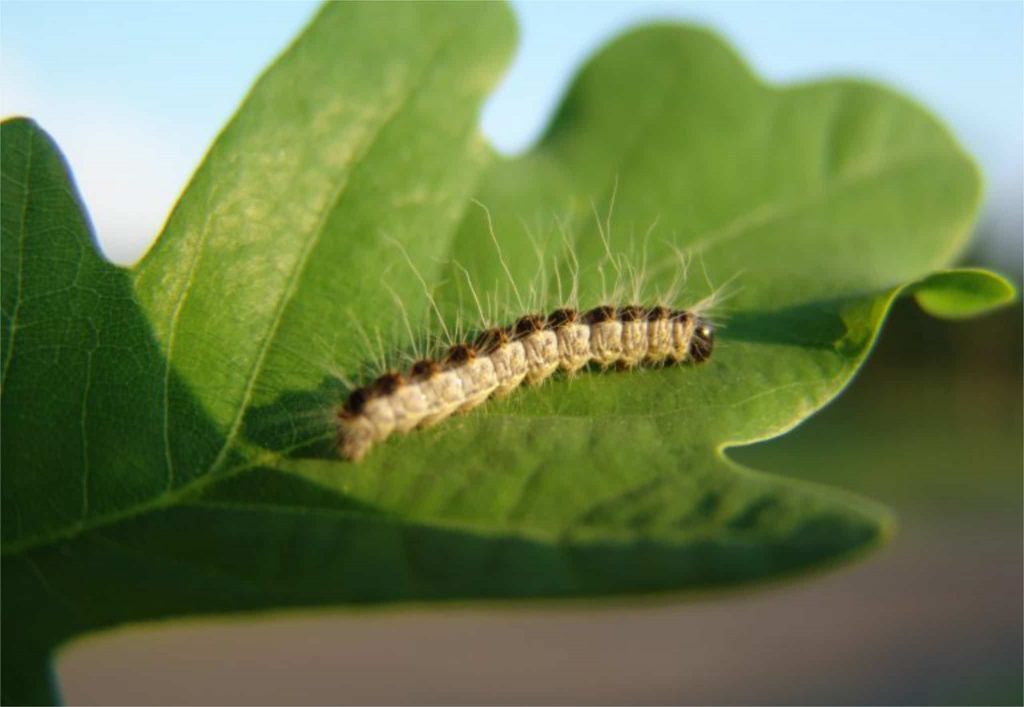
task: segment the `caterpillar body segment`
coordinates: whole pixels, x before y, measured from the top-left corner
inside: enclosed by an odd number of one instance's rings
[[[360,460],[373,445],[386,439],[395,430],[394,409],[396,403],[386,391],[390,381],[399,374],[385,374],[368,386],[354,391],[350,394],[345,406],[339,412],[339,428],[338,445],[340,453],[346,458],[356,461]]]
[[[434,361],[425,359],[414,364],[412,369],[413,379],[423,392],[426,403],[426,413],[418,423],[418,427],[430,427],[455,413],[463,402],[464,394],[462,380],[456,370],[446,370]]]
[[[704,362],[711,356],[714,346],[715,329],[709,321],[693,312],[658,306],[647,308],[631,305],[622,307],[600,306],[584,313],[568,308],[556,310],[546,317],[531,315],[522,317],[509,327],[486,329],[469,343],[452,345],[441,359],[425,358],[415,362],[406,376],[398,372],[385,373],[367,386],[353,390],[338,414],[337,448],[342,457],[356,462],[363,458],[369,450],[395,432],[406,433],[415,428],[431,426],[458,412],[469,411],[493,396],[505,396],[524,382],[537,386],[559,369],[571,375],[592,362],[603,368]]]
[[[671,325],[671,343],[670,358],[679,362],[686,360],[691,354],[690,346],[697,326],[697,318],[689,312],[673,312],[669,318]]]
[[[456,409],[459,412],[466,412],[484,402],[498,386],[498,380],[490,357],[479,355],[473,346],[465,344],[459,344],[451,348],[445,358],[446,367],[458,377],[462,388],[462,400]]]
[[[564,308],[556,310],[548,317],[547,326],[554,331],[557,342],[559,362],[559,368],[571,375],[591,361],[590,337],[591,331],[589,326],[581,322],[578,312],[573,309]]]
[[[513,336],[522,343],[525,352],[527,365],[526,382],[530,385],[537,385],[554,373],[559,368],[559,356],[556,332],[546,327],[546,318],[538,315],[531,315],[522,318],[515,323]]]
[[[607,368],[618,362],[622,355],[622,324],[617,317],[615,308],[610,306],[601,306],[587,312],[584,316],[584,322],[589,325],[591,330],[590,339],[591,359],[603,368]]]
[[[481,333],[474,342],[475,348],[483,355],[487,356],[490,360],[494,369],[497,385],[493,392],[496,397],[504,397],[521,384],[528,372],[528,366],[524,344],[520,341],[512,341],[507,330],[500,328],[492,328]]]
[[[639,365],[648,355],[648,324],[644,310],[637,306],[629,306],[619,309],[617,319],[621,324],[622,352],[617,364],[629,368]]]
[[[398,386],[390,399],[392,404],[392,410],[394,421],[394,431],[403,434],[407,433],[419,425],[429,411],[429,404],[426,392],[420,384],[412,382],[406,382]]]
[[[395,412],[399,407],[396,394],[397,390],[405,384],[400,373],[388,373],[379,377],[372,385],[372,393],[364,405],[364,414],[373,423],[374,435],[374,442],[380,442],[387,438],[395,429]]]
[[[671,311],[661,305],[649,310],[647,314],[647,352],[645,361],[651,363],[660,363],[668,359],[673,350],[672,345],[673,340],[672,323],[670,319]]]

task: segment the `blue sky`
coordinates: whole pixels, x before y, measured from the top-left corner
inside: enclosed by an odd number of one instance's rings
[[[0,113],[31,115],[50,131],[68,156],[106,253],[117,262],[130,263],[148,246],[211,140],[231,114],[258,73],[304,24],[317,6],[311,2],[201,3],[4,2],[0,6]],[[938,2],[681,3],[675,2],[513,3],[520,23],[520,45],[512,68],[485,108],[481,127],[496,146],[509,153],[524,148],[537,138],[577,67],[605,40],[642,20],[674,18],[709,26],[732,41],[759,73],[776,83],[850,74],[879,80],[908,92],[943,117],[980,162],[988,178],[984,221],[989,257],[1020,265],[1024,146],[1024,3]]]

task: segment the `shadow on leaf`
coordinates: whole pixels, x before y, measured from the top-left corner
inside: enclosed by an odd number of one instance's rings
[[[789,346],[822,350],[834,351],[844,356],[858,355],[863,349],[865,337],[870,337],[872,329],[857,324],[865,320],[863,313],[874,308],[880,300],[881,295],[873,294],[862,296],[812,302],[776,310],[751,310],[737,312],[729,317],[728,326],[722,328],[722,339],[729,340]]]
[[[243,427],[246,438],[260,446],[291,458],[338,459],[335,445],[336,431],[334,420],[335,410],[346,398],[349,388],[337,378],[326,375],[315,389],[304,391],[288,391],[280,394],[271,404],[249,408],[244,418]]]

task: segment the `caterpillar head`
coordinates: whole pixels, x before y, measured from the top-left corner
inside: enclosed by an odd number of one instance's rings
[[[689,358],[695,363],[701,363],[705,361],[710,357],[714,347],[714,341],[715,333],[714,326],[708,321],[699,317],[696,324],[690,344]]]

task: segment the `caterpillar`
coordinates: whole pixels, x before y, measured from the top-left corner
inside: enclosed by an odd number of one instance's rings
[[[563,239],[573,276],[569,298],[561,298],[561,279],[557,280],[560,306],[547,314],[526,314],[503,326],[490,326],[468,272],[460,266],[478,307],[483,327],[474,335],[461,340],[450,335],[440,311],[423,278],[403,248],[402,255],[422,285],[448,340],[440,355],[418,355],[405,372],[385,369],[367,385],[352,388],[344,404],[336,408],[336,448],[343,458],[356,462],[393,434],[430,427],[455,414],[470,411],[492,397],[503,398],[521,385],[537,386],[559,371],[571,377],[589,364],[602,370],[705,363],[715,348],[716,327],[704,313],[720,299],[721,289],[688,310],[670,307],[690,264],[687,255],[675,249],[679,267],[673,286],[652,305],[603,305],[587,309],[579,309],[580,265],[563,229]],[[611,204],[604,226],[594,210],[605,256],[596,269],[606,293],[605,265],[613,266],[617,281],[612,295],[601,298],[606,302],[621,299],[626,279],[632,284],[629,301],[642,301],[646,271],[646,241],[658,221],[651,225],[644,237],[644,254],[637,269],[623,256],[613,255],[611,247]],[[486,214],[488,228],[499,261],[522,312],[542,309],[536,303],[526,308],[494,232],[490,211],[477,201]],[[544,278],[544,255],[534,242],[540,266],[539,275]],[[396,294],[411,339],[414,335],[405,310]],[[547,280],[542,280],[540,302],[546,301]],[[553,271],[558,279],[557,263]]]
[[[338,412],[337,448],[343,458],[359,462],[372,447],[395,433],[405,434],[416,428],[430,427],[457,413],[474,409],[492,396],[505,397],[521,384],[538,385],[559,370],[571,375],[592,362],[603,369],[706,362],[714,349],[715,328],[707,318],[688,310],[673,310],[661,305],[646,307],[635,305],[618,307],[603,305],[582,313],[572,308],[559,308],[547,315],[524,315],[508,326],[485,329],[466,342],[454,344],[438,358],[424,357],[413,364],[407,373],[388,371],[366,386],[354,389]]]

